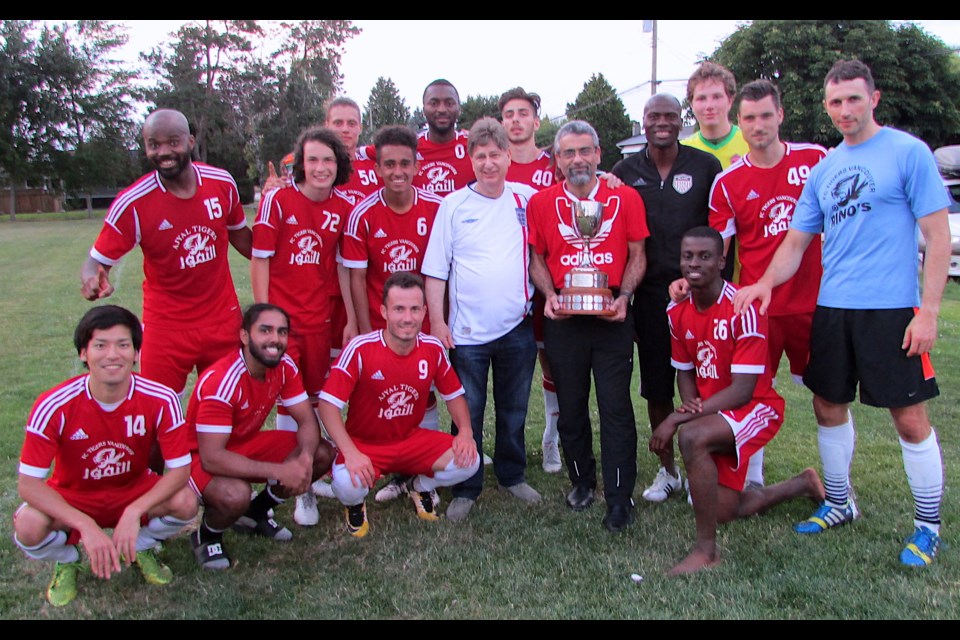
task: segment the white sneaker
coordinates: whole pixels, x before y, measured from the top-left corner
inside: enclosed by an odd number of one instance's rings
[[[395,476],[374,495],[377,502],[386,502],[391,501],[407,493],[407,478],[399,476]]]
[[[330,482],[324,479],[320,479],[312,483],[311,489],[314,496],[333,499],[335,496]]]
[[[319,515],[316,498],[312,492],[309,492],[298,496],[297,495],[294,516],[295,521],[298,525],[307,527],[317,525],[319,521]]]
[[[542,466],[545,472],[550,473],[559,473],[562,469],[562,462],[558,442],[542,442],[543,454],[543,459]]]
[[[484,466],[488,466],[493,464],[493,459],[486,454],[483,454],[483,464]]]
[[[677,476],[675,477],[669,474],[665,468],[661,467],[657,474],[653,483],[643,491],[642,496],[645,500],[653,502],[663,502],[673,494],[681,490],[683,485],[679,469],[676,470]]]

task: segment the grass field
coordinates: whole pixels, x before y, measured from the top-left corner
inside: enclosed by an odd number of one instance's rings
[[[943,507],[945,543],[934,567],[919,571],[902,569],[897,562],[902,538],[912,530],[912,506],[894,430],[885,412],[856,405],[858,445],[852,473],[864,517],[853,525],[811,539],[793,534],[791,524],[809,515],[811,504],[802,500],[783,505],[762,516],[724,526],[718,538],[725,562],[717,569],[689,578],[667,579],[662,573],[683,556],[694,538],[693,512],[682,498],[651,506],[638,497],[657,470],[654,456],[646,451],[647,429],[643,401],[634,399],[639,429],[639,480],[636,524],[619,536],[602,529],[603,502],[578,515],[565,508],[566,478],[541,471],[542,401],[538,383],[531,396],[528,424],[529,482],[546,496],[543,504],[530,508],[497,490],[492,470],[487,469],[485,492],[465,523],[418,521],[408,500],[367,506],[372,529],[368,538],[357,540],[345,535],[339,503],[320,500],[321,523],[305,530],[292,525],[292,505],[279,508],[278,519],[294,529],[295,541],[285,545],[227,534],[226,543],[238,566],[220,574],[202,573],[195,565],[188,541],[181,536],[168,542],[163,555],[177,576],[169,587],[145,586],[135,568],[104,582],[81,575],[79,598],[63,609],[53,609],[43,598],[52,567],[26,559],[13,543],[10,515],[20,502],[16,492],[17,463],[26,416],[38,394],[82,369],[71,344],[74,325],[90,304],[79,298],[79,267],[101,224],[99,220],[0,221],[0,297],[6,301],[0,320],[0,554],[0,619],[259,619],[264,618],[407,619],[543,618],[548,619],[796,619],[875,618],[954,619],[960,617],[960,563],[952,546],[960,512],[950,481],[960,468],[957,426],[960,422],[960,286],[950,283],[942,311],[935,360],[942,396],[929,404],[946,459],[947,487]],[[779,387],[787,399],[787,423],[767,450],[767,482],[781,480],[818,463],[815,423],[806,389],[792,385],[781,371]],[[137,251],[114,270],[115,302],[140,313],[142,269]],[[235,254],[231,257],[241,302],[251,302],[247,264]],[[492,443],[492,407],[487,410],[486,440]],[[644,576],[638,585],[630,580],[631,572]]]

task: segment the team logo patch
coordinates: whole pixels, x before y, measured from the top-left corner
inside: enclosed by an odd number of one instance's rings
[[[686,194],[693,186],[693,177],[688,174],[678,174],[674,176],[672,184],[673,188],[680,194]]]
[[[527,221],[525,209],[518,206],[515,210],[518,222],[523,227],[527,227]]]

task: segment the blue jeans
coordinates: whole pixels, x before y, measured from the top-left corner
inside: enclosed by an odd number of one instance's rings
[[[529,316],[511,331],[491,342],[480,345],[460,345],[450,351],[451,362],[464,388],[470,415],[472,429],[478,450],[482,454],[484,409],[486,404],[488,374],[491,364],[493,369],[493,389],[496,420],[494,459],[494,471],[500,484],[509,487],[525,481],[526,458],[524,433],[527,408],[537,351]],[[483,464],[469,480],[452,487],[452,496],[476,500],[481,492],[484,469]],[[452,429],[455,435],[457,431],[455,424]]]

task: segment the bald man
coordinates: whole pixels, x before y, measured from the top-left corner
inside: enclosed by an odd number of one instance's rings
[[[617,163],[611,172],[638,191],[645,204],[650,235],[646,240],[647,267],[643,280],[635,293],[633,304],[640,373],[640,394],[646,401],[651,428],[655,429],[673,410],[675,374],[671,362],[671,345],[666,313],[669,285],[680,273],[680,241],[688,229],[708,224],[709,193],[714,179],[721,170],[720,162],[710,154],[678,143],[682,123],[681,104],[670,94],[656,94],[646,102],[643,114],[643,125],[648,145],[638,153]],[[654,481],[642,494],[647,501],[661,502],[680,491],[683,485],[670,442],[658,451],[661,467]]]
[[[241,322],[240,308],[228,264],[228,242],[249,260],[252,236],[242,209],[236,183],[227,171],[191,160],[195,144],[186,117],[176,110],[160,109],[147,116],[142,131],[147,159],[155,169],[120,193],[110,207],[103,227],[81,269],[82,295],[92,301],[108,297],[114,292],[109,273],[125,254],[139,244],[144,255],[143,309],[144,337],[141,353],[141,374],[183,394],[188,374],[195,368],[199,372],[235,348]]]

